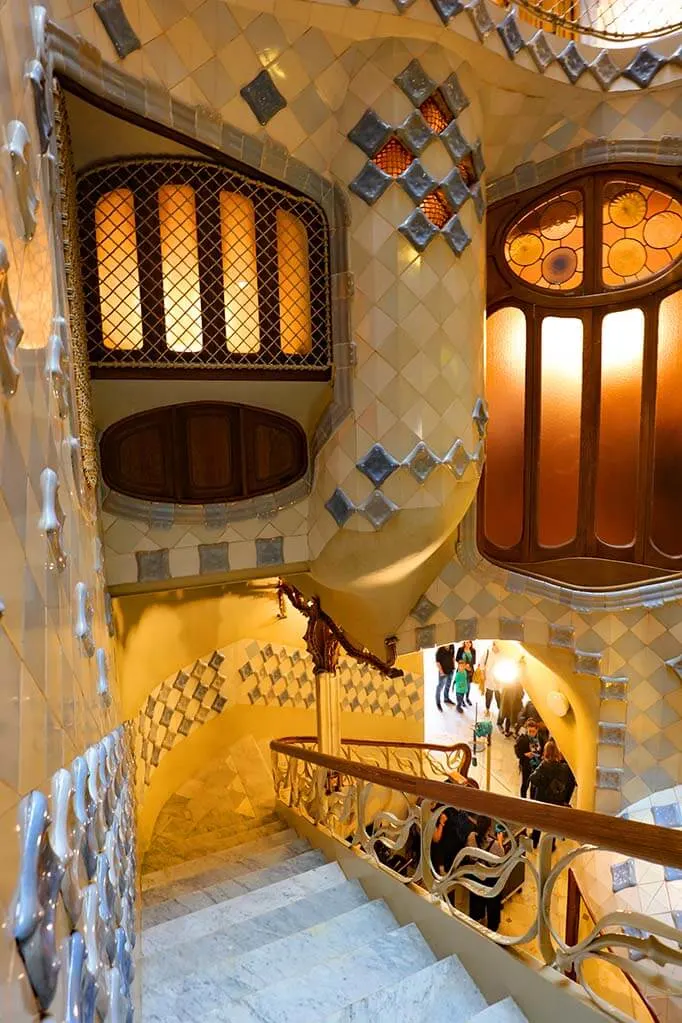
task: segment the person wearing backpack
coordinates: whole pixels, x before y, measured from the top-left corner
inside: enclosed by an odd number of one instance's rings
[[[568,806],[576,787],[576,779],[570,767],[560,752],[554,740],[550,739],[545,744],[543,751],[542,762],[530,776],[529,785],[533,799],[553,805]],[[532,835],[533,847],[537,848],[540,837],[540,830],[534,830]]]
[[[525,728],[518,737],[515,744],[515,753],[519,762],[521,777],[520,797],[525,798],[528,791],[531,775],[541,764],[543,749],[548,737],[547,733],[535,719],[528,719]]]

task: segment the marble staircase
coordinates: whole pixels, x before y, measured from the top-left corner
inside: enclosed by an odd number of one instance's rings
[[[142,881],[143,923],[141,973],[143,1023],[382,1023],[524,1023],[526,1018],[510,998],[490,1006],[455,955],[438,961],[415,924],[400,925],[382,899],[370,901],[357,881],[348,881],[337,862],[329,863],[265,807],[261,817],[244,816],[241,831],[237,821],[212,828],[209,818],[186,839],[187,858],[181,861],[177,847],[162,869],[155,869],[154,848],[148,855]]]

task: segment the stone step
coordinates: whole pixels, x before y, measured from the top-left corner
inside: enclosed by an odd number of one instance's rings
[[[336,886],[316,892],[273,910],[266,906],[261,914],[233,925],[228,931],[212,933],[203,937],[199,946],[195,941],[181,942],[170,948],[146,955],[142,961],[142,979],[143,991],[163,985],[182,975],[200,973],[208,963],[227,965],[227,961],[273,943],[277,940],[311,928],[369,903],[366,895],[357,881],[344,881]]]
[[[143,891],[142,896],[143,909],[176,899],[194,892],[205,890],[212,886],[232,880],[243,874],[251,873],[280,863],[309,850],[310,846],[307,840],[295,837],[288,842],[284,842],[274,845],[267,843],[249,854],[249,844],[236,848],[242,851],[240,855],[233,855],[187,877]]]
[[[161,902],[144,910],[143,917],[143,931],[157,925],[233,899],[303,873],[325,864],[325,859],[320,851],[309,849],[299,854],[288,857],[281,862],[251,872],[239,873],[238,877],[222,881],[198,890],[192,890],[179,894],[177,898]]]
[[[345,880],[345,876],[337,863],[329,863],[324,865],[221,903],[188,914],[184,917],[181,928],[173,919],[149,928],[143,935],[143,955],[157,952],[183,942],[196,941],[216,932],[229,929],[235,924],[288,904],[315,892],[334,887]]]
[[[460,961],[456,956],[450,956],[402,978],[389,987],[385,987],[353,1002],[340,1011],[326,1017],[324,1023],[404,1023],[468,1023],[473,1018],[478,1019],[477,1013],[486,1006],[486,1001]]]
[[[486,1008],[471,1018],[470,1023],[528,1023],[527,1017],[520,1010],[512,998],[507,998]]]
[[[346,955],[314,966],[301,975],[273,984],[230,1004],[225,1004],[200,1017],[206,1023],[314,1023],[377,990],[387,987],[435,962],[435,957],[416,926],[411,924],[388,933]]]
[[[267,833],[263,829],[271,825],[276,825],[275,831],[284,830],[287,826],[278,819],[254,820],[253,824],[238,829],[230,827],[223,830],[207,832],[199,831],[187,837],[181,837],[170,835],[155,835],[154,844],[145,857],[143,871],[149,873],[212,853],[218,852],[235,845],[244,844],[253,838],[261,837]]]
[[[246,841],[235,843],[225,842],[222,849],[216,852],[184,861],[167,868],[148,872],[142,875],[141,886],[143,894],[176,881],[182,881],[243,856],[248,856],[297,839],[297,832],[278,821],[248,833],[249,837]]]
[[[159,1006],[159,995],[166,1010],[181,1016],[186,1013],[200,1016],[202,1012],[208,1013],[217,1005],[237,1000],[264,987],[295,977],[310,970],[313,966],[343,956],[391,931],[397,930],[399,925],[383,901],[366,903],[334,918],[229,959],[217,961],[202,969],[200,976],[182,977],[173,979],[145,993]]]

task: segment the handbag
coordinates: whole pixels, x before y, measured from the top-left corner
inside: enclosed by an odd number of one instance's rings
[[[482,694],[484,693],[485,689],[485,674],[484,670],[480,667],[476,667],[474,671],[472,680],[474,684],[478,686]]]

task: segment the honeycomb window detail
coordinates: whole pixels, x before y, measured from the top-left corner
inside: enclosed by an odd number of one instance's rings
[[[419,207],[430,222],[439,229],[443,229],[452,216],[454,212],[445,198],[441,189],[437,189],[423,199]]]
[[[397,178],[413,163],[413,158],[405,146],[395,137],[391,137],[375,155],[374,162],[379,169],[393,178]]]
[[[435,134],[440,134],[455,119],[442,98],[438,90],[437,90],[420,105],[419,109],[426,122]]]

